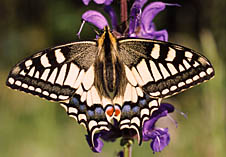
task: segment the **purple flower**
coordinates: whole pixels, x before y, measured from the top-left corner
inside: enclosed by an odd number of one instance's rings
[[[113,0],[93,0],[95,3],[100,4],[110,5],[111,4]],[[85,5],[88,5],[91,0],[82,0]]]
[[[158,13],[164,10],[166,6],[180,6],[176,4],[171,4],[160,2],[155,2],[151,3],[145,7],[142,12],[142,9],[147,0],[135,0],[130,10],[130,15],[129,30],[127,36],[131,37],[142,38],[155,39],[157,40],[168,41],[168,34],[166,30],[165,29],[157,31],[153,22],[153,20]],[[97,11],[89,10],[83,14],[82,19],[87,22],[91,23],[97,27],[98,28],[103,30],[104,26],[109,25],[107,21],[103,15]],[[113,1],[111,0],[95,0],[96,3],[101,4],[105,4],[104,10],[110,17],[112,25],[113,30],[116,31],[117,27],[117,18],[115,13],[112,7],[109,4]],[[83,0],[84,3],[87,4],[91,1],[89,0]],[[79,32],[78,34],[80,34],[81,28]]]
[[[154,23],[152,22],[156,15],[160,12],[164,10],[167,5],[170,6],[180,6],[176,4],[171,4],[160,2],[155,2],[151,3],[145,7],[145,8],[142,13],[142,8],[143,6],[146,2],[146,0],[136,0],[131,8],[131,12],[129,30],[129,36],[132,37],[139,37],[151,39],[155,39],[159,40],[168,41],[168,34],[166,30],[165,29],[158,31],[157,32]]]
[[[168,113],[170,113],[174,111],[174,107],[172,105],[168,104],[161,104],[158,110],[154,112],[150,119],[144,123],[143,130],[143,140],[146,141],[152,140],[152,141],[150,145],[154,153],[155,152],[159,152],[163,150],[169,143],[170,139],[170,136],[168,132],[168,128],[155,128],[155,124],[159,118],[164,117],[168,115]]]

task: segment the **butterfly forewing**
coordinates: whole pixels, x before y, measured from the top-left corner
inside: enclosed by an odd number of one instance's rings
[[[50,100],[57,101],[65,100],[71,97],[79,87],[83,79],[86,75],[86,71],[88,71],[94,61],[97,54],[97,43],[94,41],[86,41],[82,42],[76,42],[64,45],[59,46],[41,51],[27,58],[14,66],[9,75],[6,83],[9,87],[23,91],[29,93],[43,97]],[[85,85],[88,84],[84,82]]]
[[[159,98],[163,98],[168,97],[191,87],[204,81],[209,79],[214,76],[214,71],[212,66],[208,60],[203,56],[197,53],[192,50],[178,45],[165,42],[158,41],[145,39],[118,39],[119,54],[121,59],[130,69],[138,83],[146,93],[147,93],[152,97]]]

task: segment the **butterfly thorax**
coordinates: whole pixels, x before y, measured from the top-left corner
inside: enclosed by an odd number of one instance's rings
[[[116,39],[112,34],[110,31],[105,31],[102,35],[98,40],[98,55],[94,65],[95,66],[96,74],[95,79],[96,87],[98,88],[101,95],[108,97],[112,99],[116,96],[119,95],[124,92],[125,88],[123,84],[126,80],[122,77],[125,72],[122,61],[119,58],[116,41]]]

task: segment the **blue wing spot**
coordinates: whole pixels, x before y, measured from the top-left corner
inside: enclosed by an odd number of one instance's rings
[[[140,111],[140,107],[138,106],[136,106],[132,108],[132,111],[135,113],[139,113]]]
[[[144,99],[140,99],[142,100],[139,100],[139,104],[142,108],[143,107],[147,104],[147,101]]]
[[[72,104],[76,106],[80,105],[79,104],[79,100],[75,97],[74,96],[71,100]]]
[[[79,107],[80,111],[84,112],[86,110],[86,106],[84,105],[80,105]]]
[[[95,114],[98,115],[103,115],[104,113],[103,109],[101,107],[97,107],[95,110]]]
[[[131,111],[131,106],[129,105],[124,105],[122,109],[122,113],[127,113]]]
[[[89,117],[93,117],[94,115],[94,111],[90,110],[88,110],[87,113]]]

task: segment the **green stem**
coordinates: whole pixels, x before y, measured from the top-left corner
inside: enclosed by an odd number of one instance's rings
[[[121,140],[121,144],[123,147],[123,151],[124,157],[132,157],[132,151],[133,139],[123,139]]]

